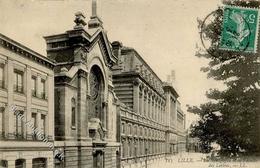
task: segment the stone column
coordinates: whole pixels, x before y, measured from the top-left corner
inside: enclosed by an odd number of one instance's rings
[[[156,121],[157,109],[157,99],[158,101],[157,96],[155,96],[154,107],[154,121]]]
[[[31,86],[31,67],[27,66],[26,69],[26,80],[25,80],[27,84],[26,87],[25,92],[26,90],[26,121],[31,121],[31,115],[32,117],[31,110],[31,101],[32,97]],[[26,134],[26,138],[29,140],[32,140],[32,128],[28,127],[27,125],[25,129]]]
[[[109,116],[107,115],[108,111],[108,102],[106,101],[102,103],[103,109],[102,107],[101,118],[101,124],[103,119],[103,125],[106,130],[106,133],[105,138],[109,138],[109,140],[112,136],[113,135],[108,132],[113,130],[109,130],[110,126],[109,128],[109,120],[112,120],[109,118],[112,118],[112,116]],[[88,119],[88,116],[87,117]]]
[[[151,99],[151,117],[153,121],[154,119],[154,96],[152,94]]]
[[[77,114],[77,126],[78,130],[77,135],[78,133],[78,139],[83,140],[87,138],[89,133],[88,132],[88,117],[89,111],[86,109],[90,109],[89,108],[86,103],[87,101],[87,72],[80,70],[78,74],[78,94],[77,101],[78,105]]]
[[[177,110],[177,100],[175,100],[174,103],[174,111],[175,111],[174,115],[175,113],[174,118],[174,122],[175,124],[174,125],[176,129],[178,129],[177,118],[178,111]]]
[[[53,140],[54,136],[54,116],[55,118],[54,111],[54,100],[55,102],[54,97],[54,76],[49,74],[47,78],[47,83],[48,89],[46,93],[47,93],[48,99],[48,111],[49,109],[47,116],[48,114],[48,118],[47,123],[49,124],[48,129],[48,134],[47,134],[49,139],[52,140]]]
[[[41,117],[41,113],[37,112],[36,115],[36,127],[34,127],[38,129],[38,131],[36,132],[37,134],[39,130],[40,132],[41,128],[40,125]],[[36,139],[40,139],[41,135],[39,138],[38,134],[36,135]],[[39,135],[40,135],[41,134],[39,134]]]
[[[166,125],[166,114],[167,116],[166,111],[166,102],[165,100],[163,107],[164,114],[163,115],[163,124]]]
[[[7,108],[5,108],[4,116],[5,120],[4,121],[5,137],[6,137],[9,139],[14,139],[14,113],[15,107],[13,103],[13,82],[14,76],[13,61],[9,59],[8,58],[7,65],[7,101]]]
[[[151,119],[151,96],[152,95],[148,94],[148,98],[147,101],[148,99],[147,104],[147,108],[148,118]]]
[[[147,93],[144,89],[144,101],[143,108],[144,106],[144,111],[143,112],[145,113],[143,113],[146,118],[147,114],[147,102],[146,104],[147,100]]]
[[[148,89],[147,87],[146,98],[146,105],[145,103],[146,107],[146,117],[148,118],[149,111],[148,107],[149,107],[148,103],[149,99]]]
[[[3,63],[4,65],[4,72],[3,76],[4,74],[4,80],[3,78],[4,82],[4,88],[7,89],[8,87],[8,76],[11,74],[8,74],[8,67],[7,60],[2,61],[4,62],[1,61],[0,63]]]
[[[32,168],[32,159],[26,159],[26,163],[25,164],[26,164],[26,168]],[[46,164],[48,164],[48,161],[47,162]],[[47,159],[48,160],[48,159]],[[49,168],[49,167],[48,167]]]
[[[154,100],[153,112],[153,116],[155,122],[156,120],[156,97],[155,95]]]
[[[161,104],[161,98],[160,101],[158,103],[158,123],[160,123],[160,119],[161,111],[160,102]]]
[[[8,168],[15,168],[15,160],[8,160]]]
[[[161,111],[160,102],[161,104],[161,99],[159,99],[158,104],[158,123],[160,123],[160,119]]]
[[[120,153],[121,151],[120,155],[121,153],[121,158],[124,158],[125,154],[124,156],[125,148],[125,141],[122,137],[121,142],[121,148]]]
[[[160,123],[163,124],[163,102],[161,100],[160,107]]]
[[[142,91],[140,86],[139,89],[139,113],[142,117],[143,113],[143,89]]]
[[[133,98],[134,96],[133,101],[133,109],[135,113],[140,114],[139,107],[139,80],[135,80],[133,83]]]
[[[157,123],[158,119],[158,99],[156,99],[155,106],[155,120]]]
[[[163,113],[162,106],[163,108],[162,103],[162,102],[161,100],[160,107],[160,124],[162,124],[162,119]]]
[[[170,108],[171,104],[170,106],[171,102],[170,101],[170,96],[167,92],[166,96],[165,111],[165,124],[166,126],[170,126],[170,119],[171,115],[170,114],[171,112]]]

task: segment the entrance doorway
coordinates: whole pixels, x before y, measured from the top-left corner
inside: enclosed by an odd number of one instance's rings
[[[93,168],[104,168],[104,155],[103,151],[96,151],[93,155]]]

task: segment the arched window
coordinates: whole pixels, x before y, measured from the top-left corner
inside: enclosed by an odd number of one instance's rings
[[[93,118],[97,118],[100,119],[101,123],[104,124],[105,122],[104,113],[103,115],[104,109],[103,111],[104,106],[103,101],[104,103],[104,95],[103,97],[104,91],[104,80],[102,72],[99,67],[95,65],[91,68],[89,76],[89,86],[90,92],[89,90],[90,96],[90,108],[89,119]]]
[[[0,167],[3,168],[7,168],[8,166],[8,161],[4,160],[0,160]]]
[[[76,127],[76,103],[75,98],[72,98],[71,101],[71,127],[74,128]]]
[[[32,160],[32,168],[46,168],[47,166],[47,159],[45,158],[36,158]]]
[[[25,168],[26,166],[26,160],[24,159],[18,159],[16,160],[15,161],[15,168]]]

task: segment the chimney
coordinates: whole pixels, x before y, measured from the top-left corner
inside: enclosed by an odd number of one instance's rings
[[[174,87],[176,90],[176,79],[175,70],[172,70],[170,75],[167,75],[167,83]]]

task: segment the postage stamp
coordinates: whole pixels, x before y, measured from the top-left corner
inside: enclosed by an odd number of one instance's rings
[[[232,6],[225,6],[224,9],[222,33],[221,35],[220,44],[219,48],[225,50],[237,51],[250,52],[256,53],[257,47],[258,32],[259,16],[259,10],[257,9]]]

